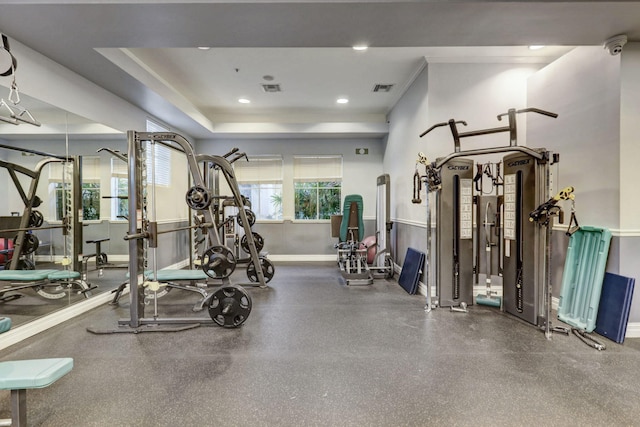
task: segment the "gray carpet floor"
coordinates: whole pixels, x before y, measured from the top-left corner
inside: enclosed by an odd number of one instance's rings
[[[237,329],[204,326],[182,332],[96,335],[87,332],[86,327],[116,328],[118,319],[129,315],[128,297],[124,297],[119,307],[103,306],[0,352],[0,361],[50,357],[73,357],[75,366],[70,373],[46,389],[28,390],[28,419],[31,426],[503,426],[640,426],[640,339],[627,339],[623,346],[604,339],[608,350],[600,352],[587,346],[573,336],[555,335],[551,341],[534,327],[489,307],[472,306],[467,314],[438,309],[424,313],[424,297],[408,295],[394,280],[378,280],[371,286],[345,287],[335,263],[303,264],[279,264],[268,289],[246,288],[253,298],[253,309],[245,324]],[[196,295],[176,289],[158,301],[161,315],[206,317],[206,313],[191,312]],[[0,391],[0,417],[9,417],[9,391]],[[235,272],[232,282],[246,281],[242,272]]]

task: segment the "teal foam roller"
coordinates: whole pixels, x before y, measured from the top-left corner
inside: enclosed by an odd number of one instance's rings
[[[485,295],[480,294],[476,296],[476,304],[481,305],[497,307],[499,308],[501,305],[501,298],[499,297],[488,297]]]

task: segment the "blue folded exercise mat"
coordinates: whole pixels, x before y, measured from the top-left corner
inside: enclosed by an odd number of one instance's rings
[[[578,231],[571,235],[565,261],[558,310],[558,319],[573,327],[591,333],[595,327],[611,237],[611,233],[608,229],[583,225]]]
[[[420,277],[425,261],[425,254],[412,248],[408,248],[398,282],[409,294],[414,295],[417,291]]]
[[[596,323],[595,332],[618,343],[623,343],[625,337],[632,300],[635,282],[634,278],[627,277],[611,273],[605,273],[601,294]]]

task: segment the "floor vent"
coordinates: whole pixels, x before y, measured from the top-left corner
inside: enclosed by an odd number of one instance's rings
[[[264,92],[272,93],[276,92],[280,92],[282,91],[280,85],[278,84],[262,84],[262,89],[263,87]]]
[[[376,84],[373,89],[373,92],[390,92],[394,85],[395,84]]]

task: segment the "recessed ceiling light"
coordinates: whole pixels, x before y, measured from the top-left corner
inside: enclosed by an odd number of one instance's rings
[[[541,45],[531,45],[527,48],[529,48],[529,50],[539,50],[544,48],[547,46]]]
[[[351,48],[356,51],[366,51],[368,48],[368,46],[364,45],[355,45]]]
[[[204,46],[199,46],[201,47],[197,47],[197,49],[207,51],[205,50],[209,50],[212,48]]]
[[[339,98],[335,101],[339,104],[347,104],[349,101],[349,99],[345,98]]]
[[[239,103],[248,104],[252,102],[249,99],[245,98],[239,98],[238,101]]]

